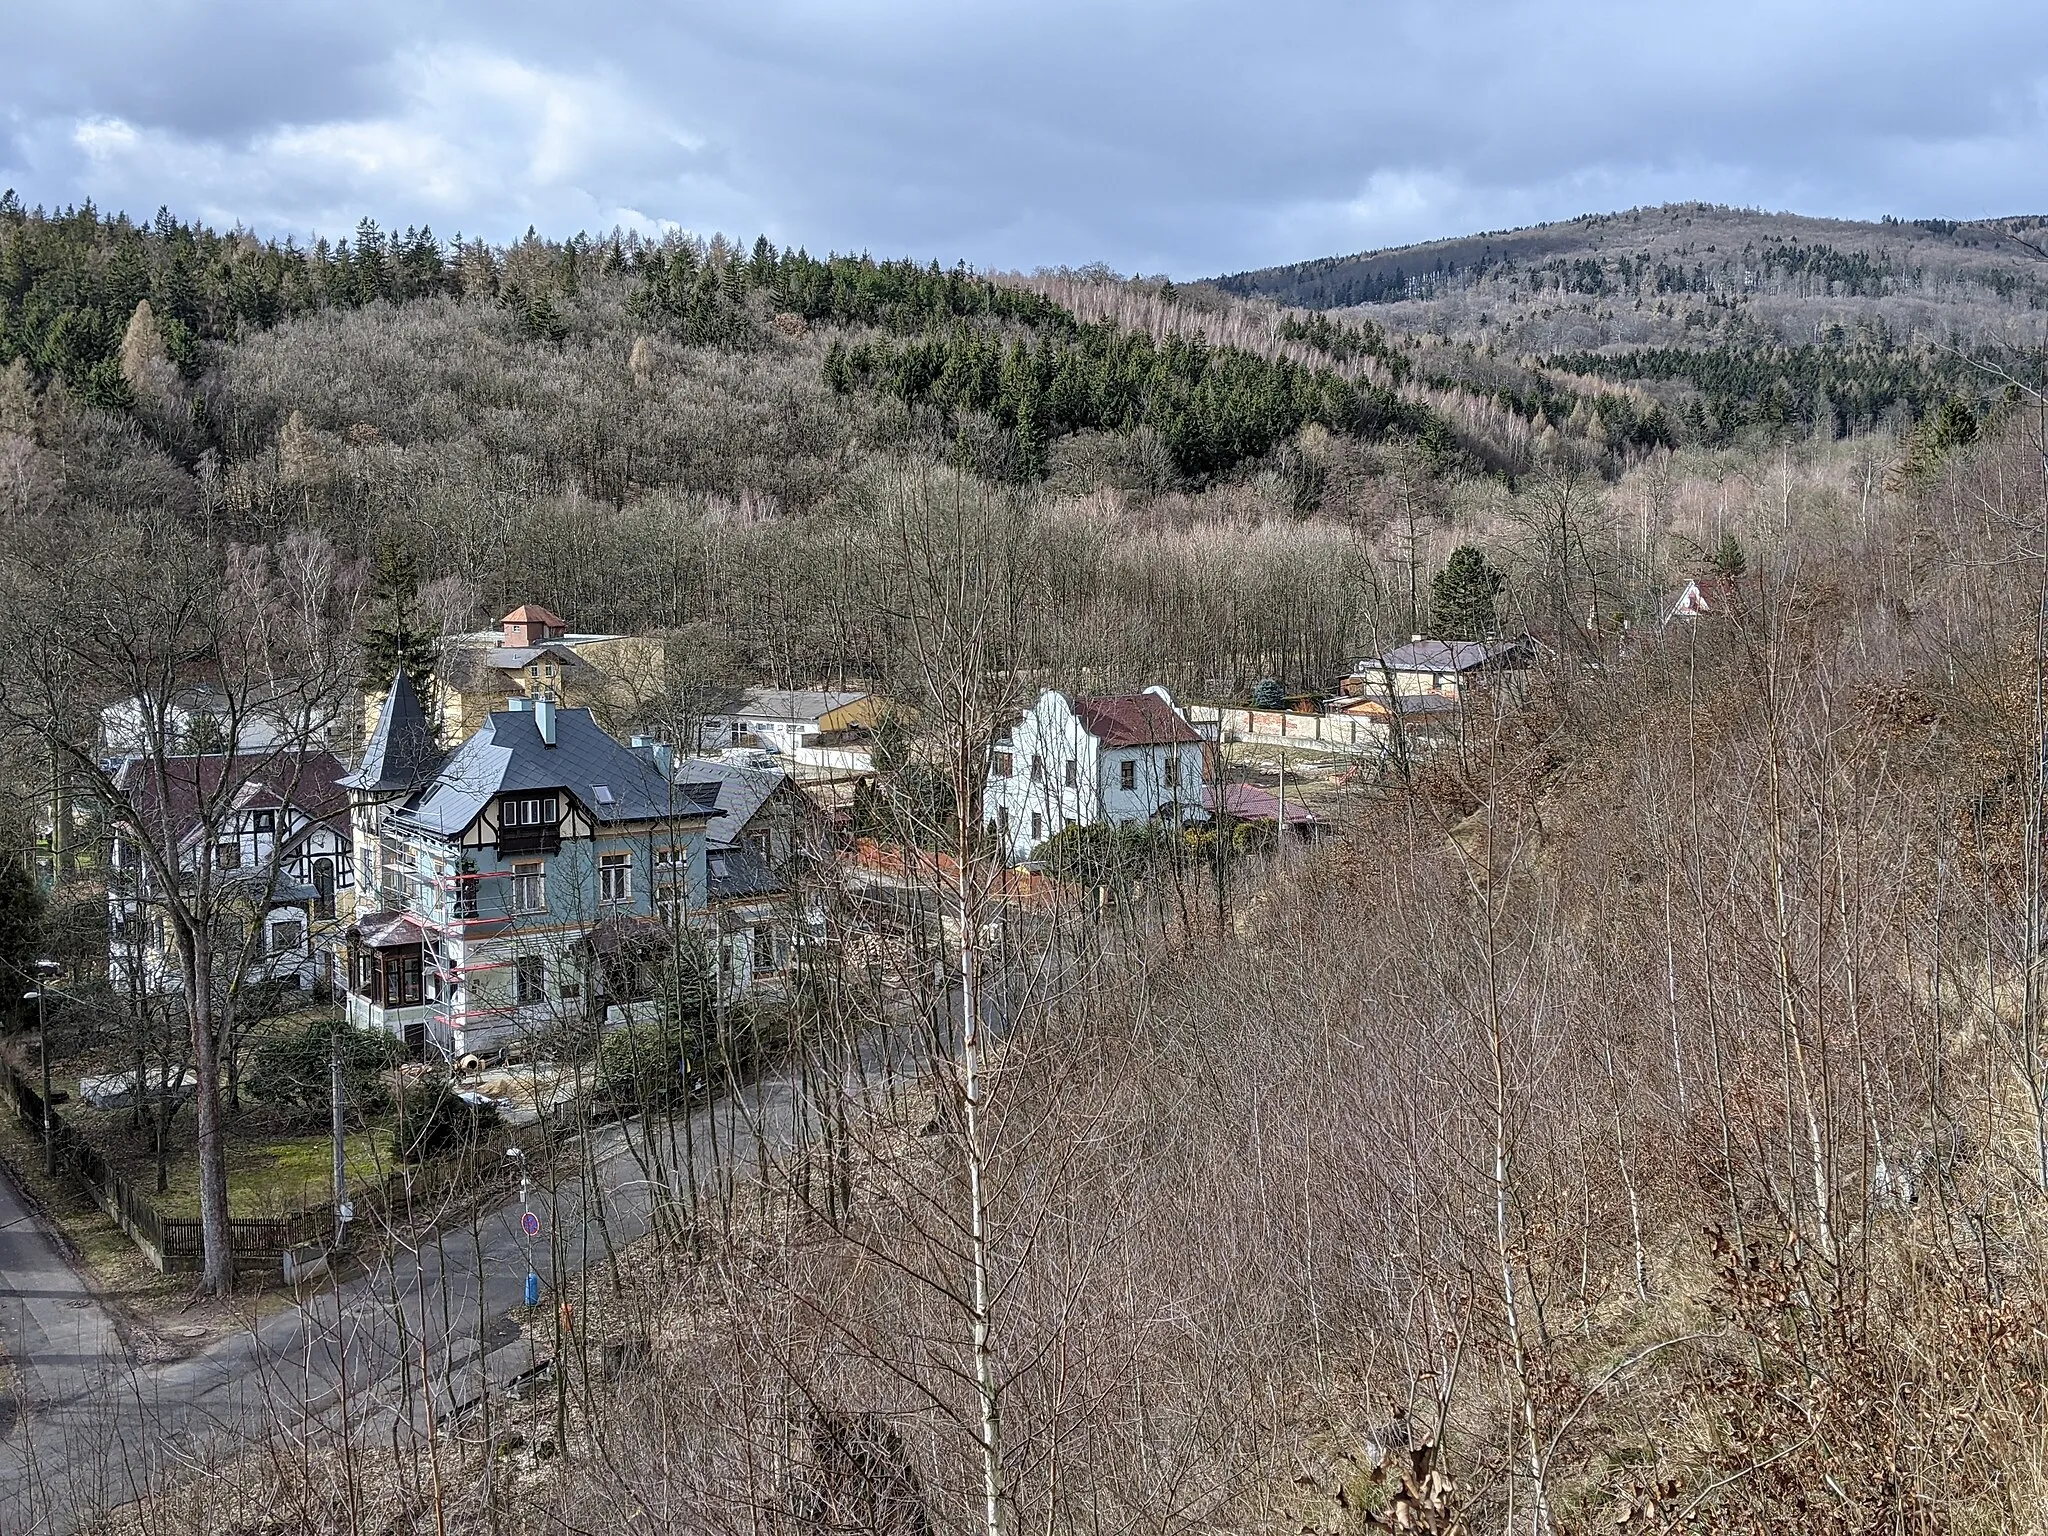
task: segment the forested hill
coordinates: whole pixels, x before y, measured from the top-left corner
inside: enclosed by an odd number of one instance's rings
[[[1430,349],[1427,376],[1482,384],[1507,364],[1571,390],[1592,379],[1656,402],[1678,437],[1720,443],[1747,429],[1851,434],[1883,424],[1902,429],[1959,399],[1977,410],[2013,376],[2034,377],[2048,341],[2048,218],[1851,222],[1679,203],[1218,277],[1212,288],[1239,301],[1328,311],[1340,325],[1372,327]]]
[[[1224,291],[1314,309],[1393,305],[1476,291],[1497,305],[1539,300],[1542,294],[1602,299],[1768,298],[1819,301],[1922,298],[1959,311],[1966,330],[1997,324],[2000,310],[2037,311],[2048,305],[2048,217],[2036,215],[1962,222],[1942,219],[1841,221],[1696,204],[1679,204],[1614,213],[1236,273],[1213,280]]]

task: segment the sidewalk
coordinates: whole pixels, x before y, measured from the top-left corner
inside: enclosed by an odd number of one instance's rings
[[[109,1310],[102,1306],[38,1219],[5,1169],[0,1167],[0,1342],[20,1375],[14,1408],[28,1410],[60,1404],[87,1394],[126,1364],[126,1348]]]

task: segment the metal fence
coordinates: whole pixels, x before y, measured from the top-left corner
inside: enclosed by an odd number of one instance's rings
[[[203,1225],[198,1219],[165,1216],[154,1200],[108,1164],[102,1154],[53,1110],[50,1116],[51,1139],[57,1159],[138,1247],[145,1259],[160,1272],[191,1272],[203,1267]],[[350,1192],[356,1224],[395,1213],[408,1218],[426,1201],[437,1199],[459,1185],[474,1182],[485,1160],[467,1154],[389,1175],[383,1182]],[[301,1245],[328,1241],[336,1230],[336,1213],[332,1201],[278,1218],[231,1218],[228,1223],[230,1243],[238,1268],[261,1263],[280,1266],[286,1252]],[[43,1096],[9,1064],[0,1083],[22,1120],[42,1135]]]

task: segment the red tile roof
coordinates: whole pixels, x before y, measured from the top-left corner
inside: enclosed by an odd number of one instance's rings
[[[556,628],[566,629],[566,621],[543,606],[536,604],[528,603],[520,605],[505,616],[500,623],[536,623]]]
[[[1201,744],[1202,738],[1172,705],[1155,693],[1140,694],[1076,699],[1073,709],[1085,729],[1109,748],[1161,744]]]

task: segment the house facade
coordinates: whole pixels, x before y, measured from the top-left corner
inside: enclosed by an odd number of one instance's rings
[[[1348,697],[1427,696],[1455,700],[1467,689],[1500,673],[1524,670],[1533,662],[1535,646],[1531,639],[1448,640],[1417,637],[1376,657],[1359,659],[1341,685],[1341,694]]]
[[[855,692],[749,689],[728,712],[706,715],[698,729],[699,752],[735,748],[758,748],[794,758],[800,748],[817,746],[825,739],[856,728],[872,729],[879,723],[882,705],[874,695]]]
[[[726,996],[743,996],[760,989],[779,990],[785,984],[802,937],[822,925],[822,911],[800,877],[807,861],[819,853],[823,818],[787,772],[708,759],[686,759],[679,765],[678,778],[709,790],[716,809],[707,840],[707,928],[715,931],[721,990]]]
[[[1165,821],[1176,825],[1202,807],[1204,741],[1163,688],[1154,687],[1133,695],[1074,698],[1049,690],[993,745],[983,815],[1012,860],[1027,858],[1042,843],[1073,826]]]
[[[660,699],[667,674],[667,649],[662,637],[576,632],[565,619],[539,604],[523,603],[503,616],[495,629],[445,636],[440,644],[435,673],[426,699],[441,744],[449,747],[470,737],[511,695],[593,710],[607,718],[637,717]],[[365,698],[364,731],[372,730],[383,706],[383,695],[374,693]]]
[[[341,762],[325,749],[263,754],[197,754],[159,759],[130,756],[117,765],[112,778],[118,797],[108,882],[109,980],[118,993],[180,991],[185,986],[182,963],[163,909],[165,894],[137,844],[140,837],[176,852],[178,867],[192,881],[206,880],[225,896],[227,930],[215,935],[215,953],[225,963],[235,963],[253,938],[242,980],[305,987],[328,978],[329,960],[348,905],[353,867]]]
[[[351,1021],[449,1059],[495,1054],[536,1031],[580,1019],[616,1025],[647,1001],[676,931],[702,923],[708,897],[707,826],[716,810],[709,791],[676,780],[668,748],[642,738],[623,744],[602,730],[590,710],[522,696],[512,698],[451,752],[439,751],[414,687],[401,675],[389,692],[362,765],[345,782],[358,844],[356,913],[348,934],[348,1013]]]

